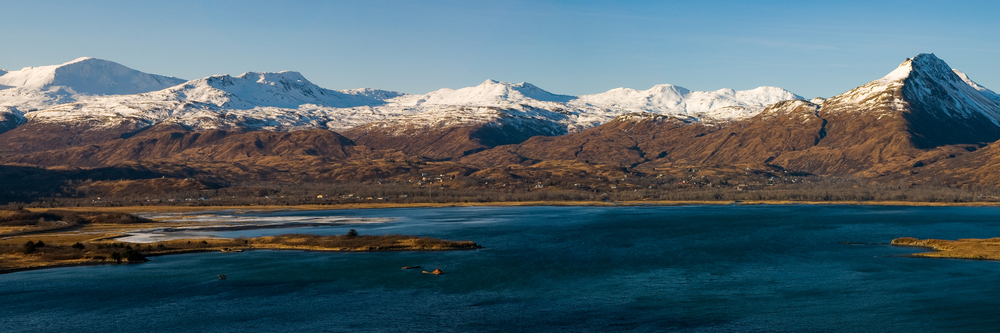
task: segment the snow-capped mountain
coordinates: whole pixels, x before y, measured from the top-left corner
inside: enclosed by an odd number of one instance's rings
[[[412,95],[376,89],[330,90],[316,86],[296,72],[248,73],[239,76],[219,75],[187,82],[162,90],[144,93],[87,98],[26,114],[29,121],[90,123],[105,126],[131,124],[140,127],[161,123],[176,123],[195,129],[240,128],[275,130],[291,130],[311,128],[343,130],[375,122],[420,122],[417,127],[433,124],[484,123],[498,119],[497,111],[509,117],[523,117],[556,123],[569,131],[576,131],[606,122],[621,114],[633,112],[649,112],[697,117],[715,121],[741,119],[751,116],[770,103],[799,97],[784,89],[768,87],[745,91],[726,89],[710,92],[699,92],[669,85],[661,85],[645,91],[621,88],[600,94],[579,97],[553,94],[529,83],[511,83],[488,80],[477,86],[458,89],[443,89],[420,95]]]
[[[968,79],[932,54],[922,54],[905,61],[888,75],[828,99],[778,101],[761,111],[747,112],[755,116],[717,124],[703,121],[709,117],[682,117],[678,111],[659,109],[685,104],[684,110],[699,112],[699,94],[714,104],[723,99],[718,96],[738,96],[764,92],[758,103],[768,102],[767,88],[746,92],[726,92],[696,93],[665,85],[644,92],[620,88],[601,95],[582,96],[568,103],[588,103],[592,106],[650,109],[672,114],[669,118],[656,113],[631,113],[591,129],[555,137],[535,137],[518,144],[497,147],[461,157],[460,162],[482,167],[495,167],[499,161],[529,165],[545,161],[572,160],[652,171],[679,165],[763,165],[778,166],[787,170],[826,175],[858,175],[866,177],[899,177],[916,174],[940,161],[958,158],[991,142],[1000,142],[1000,111],[991,92]],[[601,96],[613,101],[633,101],[637,104],[620,106],[598,101]],[[712,106],[709,113],[723,109]]]
[[[707,118],[717,119],[742,119],[752,116],[768,105],[784,100],[801,99],[801,97],[781,88],[771,87],[760,87],[751,90],[737,91],[730,89],[723,89],[709,92],[688,90],[684,88],[663,83],[644,91],[626,88],[618,88],[599,94],[581,96],[569,104],[583,108],[599,108],[629,112],[650,112],[660,114],[672,114],[699,117],[711,115],[713,111],[728,110],[730,112],[719,112]]]
[[[57,65],[24,68],[16,71],[4,72],[0,76],[0,84],[4,89],[0,91],[0,106],[15,107],[23,112],[31,111],[73,101],[92,96],[133,94],[159,90],[185,82],[185,80],[140,72],[113,62],[93,58],[83,57],[63,64]]]
[[[913,143],[920,148],[926,148],[949,144],[991,142],[1000,138],[1000,102],[995,98],[996,94],[968,79],[966,75],[954,70],[946,63],[932,54],[920,54],[913,58],[907,59],[894,70],[881,78],[824,101],[820,113],[832,117],[838,117],[842,114],[871,116],[879,118],[897,118],[903,120]]]
[[[125,124],[143,127],[165,122],[181,124],[196,129],[239,128],[282,130],[313,128],[330,128],[326,123],[338,118],[363,122],[380,119],[394,114],[382,114],[372,111],[372,107],[384,105],[386,100],[403,95],[395,92],[371,89],[361,89],[338,91],[321,88],[310,82],[296,72],[260,73],[250,72],[238,76],[218,75],[186,82],[163,90],[131,95],[102,96],[65,104],[28,114],[27,118],[32,121],[51,122],[81,122],[98,123],[109,128]]]
[[[908,58],[894,70],[882,78],[826,100],[823,106],[830,107],[834,104],[845,104],[844,111],[863,112],[887,112],[900,111],[915,103],[926,103],[937,104],[932,112],[939,112],[943,116],[951,116],[970,117],[976,115],[984,116],[992,122],[1000,125],[1000,101],[994,92],[973,82],[967,75],[951,67],[933,54],[920,54],[913,58]],[[901,91],[903,95],[892,95],[897,91]],[[888,108],[882,107],[887,104],[892,106]]]
[[[202,79],[190,81],[178,86],[144,95],[152,99],[178,100],[215,106],[224,109],[247,109],[272,107],[277,108],[298,108],[304,105],[317,105],[340,108],[347,108],[359,106],[372,106],[384,104],[383,100],[402,95],[391,91],[363,89],[342,92],[322,88],[308,81],[298,72],[285,71],[276,73],[262,73],[250,72],[235,77],[228,75],[217,75]],[[122,100],[127,98],[107,98],[111,99]]]
[[[410,107],[425,106],[453,105],[458,106],[491,106],[514,105],[520,104],[538,106],[542,106],[565,103],[576,98],[572,96],[553,94],[529,83],[521,83],[515,84],[493,80],[487,80],[480,85],[455,90],[445,88],[422,95],[409,95],[394,101],[397,105]]]
[[[660,174],[660,169],[694,166],[734,166],[736,171],[763,166],[818,175],[844,175],[893,180],[936,181],[975,168],[984,174],[994,172],[1000,158],[993,157],[1000,138],[1000,100],[995,92],[979,85],[932,54],[919,54],[880,78],[828,99],[818,98],[807,101],[784,89],[769,87],[740,91],[729,89],[701,92],[670,85],[658,85],[646,90],[619,88],[598,94],[575,96],[553,94],[530,84],[488,80],[477,86],[412,95],[374,89],[332,90],[317,87],[297,72],[216,75],[149,92],[121,95],[91,95],[79,100],[27,113],[25,118],[0,117],[0,126],[28,120],[28,124],[0,134],[0,158],[6,162],[50,166],[109,166],[132,161],[164,162],[172,168],[196,162],[251,161],[282,162],[294,157],[309,161],[309,165],[329,165],[328,155],[314,148],[336,142],[344,155],[350,153],[371,177],[385,177],[396,172],[414,172],[413,165],[451,165],[465,170],[508,169],[513,165],[604,165]],[[230,152],[223,159],[204,152]],[[241,131],[200,131],[210,129],[237,129]],[[240,139],[220,140],[236,133]],[[213,174],[216,163],[203,173]]]
[[[183,79],[143,73],[110,61],[84,57],[63,64],[37,67],[29,67],[14,71],[0,70],[0,132],[8,130],[26,121],[24,113],[47,108],[60,104],[77,101],[95,96],[133,94],[164,89],[184,82]]]

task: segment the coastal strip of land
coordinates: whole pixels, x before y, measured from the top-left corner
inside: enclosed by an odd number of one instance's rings
[[[270,250],[327,251],[345,252],[474,250],[482,247],[471,241],[456,241],[404,235],[361,235],[352,229],[345,235],[288,234],[248,238],[215,238],[211,237],[167,239],[155,242],[126,242],[123,237],[133,234],[172,228],[191,228],[192,222],[169,219],[150,219],[126,213],[85,211],[51,210],[41,212],[0,210],[0,274],[42,268],[105,264],[138,263],[148,261],[146,257],[195,252],[239,252],[265,249]],[[219,220],[207,225],[234,225],[233,221]],[[204,230],[205,222],[196,225]],[[259,224],[248,223],[244,227],[251,227]],[[242,223],[235,223],[238,229]]]
[[[425,237],[398,235],[339,235],[323,236],[303,234],[286,234],[251,238],[217,239],[182,239],[151,243],[129,243],[104,240],[68,244],[43,241],[46,237],[38,235],[28,238],[38,238],[38,241],[27,241],[36,245],[3,246],[0,255],[0,274],[41,268],[104,264],[139,263],[149,261],[146,257],[185,253],[208,252],[238,252],[258,250],[289,250],[346,252],[407,251],[435,251],[472,250],[482,248],[473,241],[454,241]]]
[[[891,244],[899,246],[910,246],[930,249],[935,251],[916,253],[912,254],[913,257],[936,258],[964,259],[983,260],[1000,260],[1000,238],[944,240],[936,239],[920,239],[909,237],[903,237],[892,240]]]

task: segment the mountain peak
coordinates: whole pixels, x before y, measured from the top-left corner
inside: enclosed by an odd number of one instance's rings
[[[111,62],[109,61],[95,58],[91,57],[80,57],[78,58],[73,60],[62,64],[61,66],[63,66],[81,62],[97,60],[95,61],[102,61]]]
[[[474,105],[487,106],[531,103],[535,101],[546,102],[566,102],[576,97],[570,96],[553,94],[529,83],[523,82],[518,84],[489,79],[477,86],[458,89],[443,89],[428,93],[414,100],[416,104],[439,105]]]
[[[65,90],[67,95],[113,95],[134,94],[162,89],[185,82],[177,78],[148,74],[135,70],[111,61],[88,57],[82,57],[62,64],[36,67],[27,67],[17,71],[9,72],[0,77],[0,85],[19,87],[34,91],[52,91]]]
[[[280,72],[247,72],[237,76],[225,75],[214,75],[171,88],[168,99],[176,98],[214,105],[221,108],[245,110],[249,110],[259,107],[270,107],[296,109],[308,104],[318,106],[344,108],[379,105],[384,104],[386,99],[397,97],[402,94],[388,91],[371,89],[360,89],[345,91],[330,90],[317,86],[305,78],[301,73],[293,71],[284,71]]]
[[[272,84],[276,82],[286,82],[290,81],[292,82],[311,83],[301,73],[294,71],[282,71],[280,72],[247,72],[237,77],[241,79],[256,78],[258,83],[268,83]]]
[[[894,70],[881,79],[882,82],[891,82],[904,80],[910,76],[912,72],[916,71],[939,78],[949,77],[952,72],[951,67],[945,62],[931,53],[921,53],[914,57],[905,60]]]

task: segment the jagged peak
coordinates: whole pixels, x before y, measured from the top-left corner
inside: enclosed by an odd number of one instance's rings
[[[308,81],[300,72],[288,71],[280,72],[246,72],[237,76],[233,76],[226,74],[214,75],[195,81],[200,82],[217,89],[226,90],[230,87],[239,86],[282,86],[285,90],[289,90],[293,87],[300,89],[311,89],[309,90],[323,89]]]
[[[912,58],[908,58],[901,63],[897,68],[879,80],[882,82],[892,82],[901,81],[911,76],[914,71],[941,78],[945,78],[952,73],[951,67],[945,62],[931,53],[922,53]]]

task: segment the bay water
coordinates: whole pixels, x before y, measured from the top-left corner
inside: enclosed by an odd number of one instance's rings
[[[260,217],[338,216],[389,222],[286,229],[211,231],[205,235],[232,237],[286,233],[343,234],[352,228],[363,234],[401,234],[475,241],[486,248],[468,251],[347,253],[290,251],[254,251],[238,253],[197,253],[155,257],[149,263],[44,269],[0,275],[0,332],[424,332],[648,331],[707,332],[979,332],[1000,330],[1000,262],[911,258],[904,255],[925,250],[887,245],[895,237],[956,239],[1000,237],[1000,207],[778,206],[520,207],[471,207],[309,211],[258,213]],[[420,274],[436,268],[444,270],[444,275]],[[402,270],[402,266],[422,266],[416,270]]]

